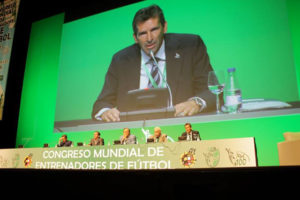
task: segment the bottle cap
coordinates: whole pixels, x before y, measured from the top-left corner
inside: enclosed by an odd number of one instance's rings
[[[228,70],[226,71],[231,72],[235,72],[237,70],[234,68],[228,68]]]

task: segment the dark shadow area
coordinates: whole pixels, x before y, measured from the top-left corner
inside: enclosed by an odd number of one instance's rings
[[[298,185],[297,181],[300,177],[300,172],[299,167],[260,167],[258,168],[204,169],[170,170],[161,170],[151,171],[147,170],[133,171],[122,170],[120,171],[100,171],[78,170],[18,170],[14,169],[4,170],[0,170],[1,183],[5,183],[3,189],[15,189],[19,192],[13,194],[21,197],[29,191],[31,194],[36,193],[52,198],[57,198],[65,196],[69,198],[82,196],[86,198],[105,197],[111,199],[116,199],[128,197],[136,199],[188,199],[193,197],[197,199],[207,198],[210,199],[220,198],[225,199],[239,199],[265,197],[275,197],[283,195],[285,198],[294,196],[297,192]]]

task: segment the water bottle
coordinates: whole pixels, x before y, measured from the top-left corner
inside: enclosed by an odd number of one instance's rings
[[[224,92],[225,112],[230,113],[236,113],[240,112],[240,111],[242,104],[241,90],[238,84],[237,78],[235,77],[235,73],[236,69],[234,68],[228,68],[228,72],[227,83],[226,81]]]

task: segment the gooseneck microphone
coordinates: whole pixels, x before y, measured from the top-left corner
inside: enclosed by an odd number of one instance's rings
[[[172,93],[168,83],[167,83],[166,79],[163,75],[158,66],[158,65],[157,61],[152,50],[149,51],[152,58],[153,59],[156,66],[157,67],[158,67],[158,71],[160,75],[163,79],[166,84],[167,89],[168,87],[169,95],[169,102],[170,100],[169,104],[169,108],[172,108],[173,106]]]

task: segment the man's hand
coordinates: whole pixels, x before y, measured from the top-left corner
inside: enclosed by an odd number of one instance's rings
[[[167,134],[162,134],[161,138],[162,136],[162,141],[165,142],[166,142],[168,138],[166,137],[168,137]]]
[[[60,137],[58,143],[59,145],[62,141],[63,143],[63,137]]]
[[[175,116],[190,116],[196,114],[200,111],[200,106],[196,104],[197,103],[193,100],[188,100],[188,101],[180,103],[175,105]]]
[[[117,108],[114,108],[110,109],[104,112],[101,116],[101,117],[104,121],[109,122],[114,121],[112,122],[120,121],[120,112]]]

